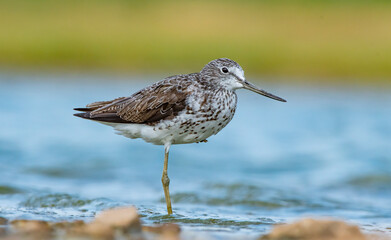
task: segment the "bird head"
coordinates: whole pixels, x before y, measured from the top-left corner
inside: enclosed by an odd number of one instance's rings
[[[249,90],[272,99],[277,100],[282,102],[286,102],[286,100],[258,88],[253,84],[252,84],[245,79],[244,72],[241,66],[233,60],[225,58],[219,58],[212,61],[205,65],[205,66],[200,72],[203,78],[230,90],[234,90],[242,88]]]

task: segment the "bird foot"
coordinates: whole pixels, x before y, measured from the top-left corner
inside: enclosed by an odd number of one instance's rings
[[[206,140],[202,140],[196,143],[201,143],[202,142],[207,143],[209,141],[205,139]]]

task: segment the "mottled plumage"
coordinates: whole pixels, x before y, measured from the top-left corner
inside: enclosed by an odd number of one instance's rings
[[[135,93],[129,97],[123,97],[108,101],[102,101],[89,104],[84,108],[74,108],[82,113],[75,114],[75,116],[97,121],[113,127],[120,134],[130,138],[141,138],[148,142],[159,145],[165,145],[166,152],[165,165],[165,172],[168,158],[168,150],[172,144],[181,144],[205,141],[210,136],[216,134],[230,122],[235,113],[237,101],[236,89],[244,88],[274,99],[281,101],[285,100],[257,88],[245,80],[243,69],[233,60],[222,58],[211,61],[198,73],[172,76],[164,79]],[[165,189],[168,212],[170,213],[171,205],[168,192],[167,174],[163,174],[162,182]]]

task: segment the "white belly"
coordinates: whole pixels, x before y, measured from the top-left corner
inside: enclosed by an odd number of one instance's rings
[[[183,115],[175,120],[163,121],[154,126],[142,124],[111,123],[103,123],[112,126],[118,132],[116,133],[132,139],[141,138],[146,141],[158,145],[163,145],[167,143],[178,144],[182,144],[200,142],[217,133],[229,123],[233,115],[225,118],[221,118],[214,120],[207,120],[206,118],[190,119],[188,115]]]

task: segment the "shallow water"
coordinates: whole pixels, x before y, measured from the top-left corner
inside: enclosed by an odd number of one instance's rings
[[[139,210],[145,224],[172,222],[178,223],[185,229],[184,234],[190,238],[202,234],[220,239],[253,238],[268,231],[273,224],[291,221],[304,216],[330,216],[359,224],[364,230],[371,231],[391,232],[391,90],[338,87],[333,88],[300,86],[265,85],[265,89],[287,99],[289,103],[281,103],[244,91],[239,91],[239,100],[236,115],[230,124],[217,135],[210,138],[207,144],[176,145],[171,148],[169,164],[170,187],[175,214],[167,217],[160,178],[163,162],[163,148],[114,134],[110,127],[73,117],[71,109],[98,100],[106,100],[120,96],[126,96],[152,81],[148,80],[137,82],[122,77],[70,75],[28,75],[0,74],[0,216],[15,219],[21,218],[54,220],[91,219],[97,211],[115,206],[134,204]]]

